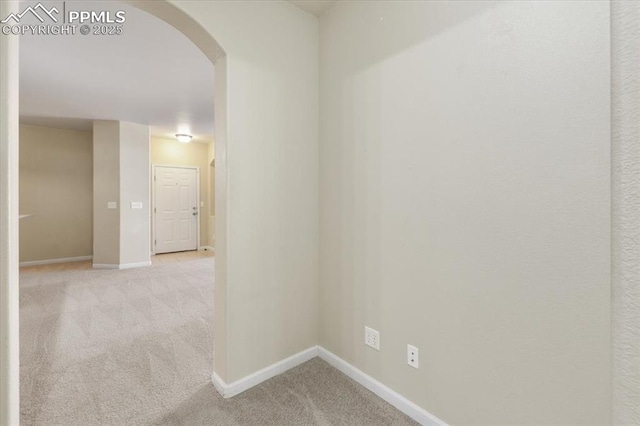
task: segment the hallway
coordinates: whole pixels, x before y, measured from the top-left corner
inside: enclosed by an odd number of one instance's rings
[[[640,60],[640,0],[589,1],[269,0],[254,1],[174,0],[52,1],[0,1],[0,263],[0,425],[330,425],[418,423],[424,425],[640,425]],[[179,176],[154,173],[165,168],[180,169]]]

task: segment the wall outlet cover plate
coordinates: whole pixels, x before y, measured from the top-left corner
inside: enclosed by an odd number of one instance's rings
[[[378,331],[369,327],[365,326],[365,345],[366,345],[375,349],[379,351],[380,349],[380,335]]]

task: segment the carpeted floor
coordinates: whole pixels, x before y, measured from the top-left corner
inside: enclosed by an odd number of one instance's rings
[[[28,425],[407,425],[415,423],[388,404],[317,358],[231,399],[224,400],[215,390],[210,381],[213,352],[212,328],[214,260],[207,251],[155,256],[153,267],[120,271],[92,270],[89,262],[22,268],[20,275],[21,425]]]

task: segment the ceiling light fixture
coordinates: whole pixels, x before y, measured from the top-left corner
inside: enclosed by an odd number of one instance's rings
[[[191,141],[192,137],[191,135],[187,134],[176,134],[175,136],[180,143],[188,143]]]

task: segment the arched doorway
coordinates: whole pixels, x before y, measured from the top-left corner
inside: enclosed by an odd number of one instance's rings
[[[226,325],[227,250],[226,241],[227,225],[226,216],[227,192],[223,187],[227,181],[226,153],[227,135],[227,61],[225,52],[216,39],[188,14],[166,0],[150,2],[148,1],[122,0],[163,20],[188,37],[209,59],[215,67],[214,100],[216,120],[215,133],[216,162],[218,166],[215,170],[215,208],[216,262],[214,298],[215,302],[214,319],[214,340],[216,349],[214,353],[213,367],[215,371],[226,375],[227,334]]]
[[[0,232],[2,236],[2,254],[0,278],[2,293],[1,307],[2,315],[1,323],[0,400],[0,424],[13,425],[19,423],[20,413],[19,390],[19,367],[18,338],[19,334],[18,313],[18,178],[17,170],[18,154],[18,66],[19,38],[5,35],[0,42],[0,55],[2,59],[1,82],[3,103],[1,140],[2,152],[2,172],[0,180],[2,187],[2,224]],[[226,141],[226,62],[225,53],[212,36],[188,15],[167,1],[162,0],[157,2],[129,1],[125,2],[161,19],[187,36],[209,59],[216,68],[215,83],[219,89],[215,93],[216,118],[220,123],[215,129],[218,152],[224,154]],[[227,303],[224,297],[225,277],[225,228],[223,212],[218,223],[219,244],[217,250],[220,256],[216,270],[218,283],[215,288],[222,291],[222,297],[215,296],[217,305]],[[217,307],[214,332],[218,353],[226,355],[226,333],[223,306]],[[2,2],[0,13],[4,16],[18,12],[21,6],[19,2]],[[225,182],[225,158],[222,154],[218,160],[217,182]],[[226,191],[217,191],[219,199],[217,205],[224,206],[226,201]],[[217,359],[218,371],[224,371],[224,356]]]

